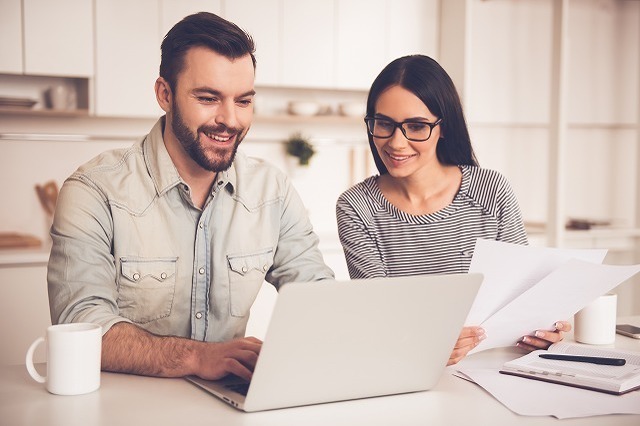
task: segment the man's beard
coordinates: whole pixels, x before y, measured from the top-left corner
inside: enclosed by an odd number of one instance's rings
[[[173,112],[171,123],[175,136],[181,144],[183,148],[196,163],[206,170],[214,172],[224,171],[229,169],[234,159],[239,145],[247,133],[246,129],[229,128],[224,125],[215,126],[200,126],[194,135],[183,120],[178,107],[174,102],[172,110]],[[232,148],[222,149],[215,147],[205,147],[198,137],[202,133],[214,134],[224,132],[225,130],[227,134],[235,135],[236,140]]]

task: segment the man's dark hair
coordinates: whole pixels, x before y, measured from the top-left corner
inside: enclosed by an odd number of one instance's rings
[[[169,84],[172,90],[175,90],[177,78],[183,67],[185,54],[191,47],[206,47],[230,59],[236,59],[246,55],[250,55],[255,69],[256,63],[255,54],[255,46],[252,37],[235,24],[211,13],[205,12],[200,12],[186,17],[179,22],[166,34],[161,45],[161,55],[160,74]]]

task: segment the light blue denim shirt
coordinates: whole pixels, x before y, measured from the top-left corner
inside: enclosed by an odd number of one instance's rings
[[[264,279],[278,287],[285,283],[333,278],[333,272],[325,264],[318,248],[318,241],[300,197],[282,172],[260,160],[249,158],[239,151],[229,171],[220,173],[202,210],[193,205],[188,187],[180,177],[165,147],[162,135],[165,118],[161,118],[145,138],[128,149],[105,152],[81,167],[66,180],[60,191],[51,232],[53,243],[48,268],[48,284],[52,323],[89,322],[101,324],[105,333],[116,322],[129,321],[155,334],[181,336],[204,341],[222,341],[244,335],[250,309]]]

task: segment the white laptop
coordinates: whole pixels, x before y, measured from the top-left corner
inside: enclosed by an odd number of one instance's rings
[[[281,287],[251,382],[247,384],[235,376],[216,381],[210,381],[188,376],[190,381],[235,407],[248,412],[427,390],[437,383],[445,367],[482,280],[482,274],[454,274],[344,281],[324,281],[309,283],[292,283]]]

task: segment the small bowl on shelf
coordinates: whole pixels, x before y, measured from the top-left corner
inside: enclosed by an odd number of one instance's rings
[[[321,106],[318,103],[310,101],[291,101],[288,105],[288,110],[289,114],[299,116],[304,116],[308,117],[317,115],[320,111]]]
[[[366,112],[366,106],[364,103],[354,102],[343,102],[338,105],[338,108],[340,115],[350,117],[364,117]]]

